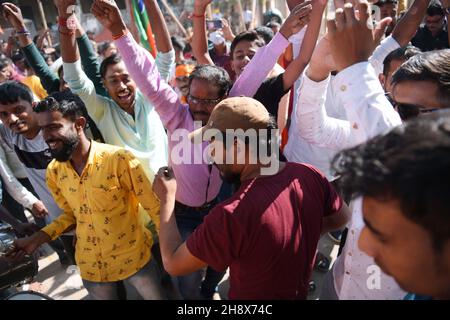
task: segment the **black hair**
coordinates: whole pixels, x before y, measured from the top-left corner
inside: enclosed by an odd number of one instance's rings
[[[219,98],[223,98],[227,96],[232,84],[231,80],[227,71],[220,67],[208,65],[198,65],[192,73],[189,78],[189,88],[194,79],[198,79],[207,81],[210,84],[218,89]]]
[[[182,39],[178,37],[172,36],[171,37],[172,46],[173,46],[175,50],[178,50],[184,52],[186,45]]]
[[[51,54],[41,53],[43,57],[47,64],[48,64],[48,60],[50,60],[50,59],[54,61],[55,61],[54,57],[55,56]]]
[[[104,59],[101,64],[100,69],[100,73],[102,78],[104,78],[106,74],[107,70],[107,69],[110,65],[114,65],[119,63],[122,61],[122,57],[118,54],[114,54]]]
[[[386,57],[383,62],[383,73],[386,77],[389,72],[391,66],[391,62],[397,60],[402,60],[406,61],[408,60],[415,55],[421,53],[421,51],[419,48],[409,45],[407,45],[407,46],[399,48],[395,50],[390,52]]]
[[[234,51],[236,47],[239,43],[243,41],[256,42],[257,46],[261,47],[265,45],[264,39],[261,38],[258,33],[254,30],[249,30],[251,31],[245,31],[237,35],[234,39],[231,44],[230,51],[230,56],[233,57]]]
[[[447,107],[450,107],[450,49],[443,49],[445,50],[440,50],[421,53],[414,56],[400,66],[400,68],[393,74],[392,81],[393,86],[405,81],[428,81],[436,83],[438,87],[438,91],[437,98],[440,103]]]
[[[29,87],[19,82],[15,81],[6,81],[0,85],[0,104],[10,104],[18,102],[19,100],[23,100],[31,104],[33,103],[33,95]]]
[[[263,14],[263,25],[265,25],[271,21],[274,21],[280,24],[284,23],[283,22],[283,18],[282,14],[278,9],[274,8],[275,9],[270,9]]]
[[[368,197],[381,201],[398,201],[402,213],[405,217],[426,229],[430,234],[433,240],[434,247],[437,251],[441,250],[446,240],[450,239],[450,212],[448,208],[450,204],[450,110],[441,110],[431,114],[425,115],[407,122],[384,135],[378,136],[361,145],[340,153],[333,159],[333,168],[340,177],[338,183],[345,194],[352,194],[353,199],[360,196]]]
[[[398,4],[398,1],[396,0],[380,0],[375,3],[374,4],[379,7],[381,7],[387,4],[394,4],[394,5]]]
[[[273,28],[277,27],[280,28],[281,26],[281,24],[277,22],[273,21],[269,21],[265,26],[269,28]]]
[[[440,16],[444,16],[445,14],[444,10],[441,3],[439,1],[433,0],[432,0],[429,5],[426,12],[426,15],[431,16],[436,16],[436,15]]]
[[[12,63],[11,59],[6,56],[2,54],[1,56],[0,54],[0,70],[11,65]]]
[[[266,26],[260,26],[256,28],[255,29],[255,30],[260,37],[264,39],[265,44],[268,44],[273,38],[274,37],[274,33],[272,29]]]
[[[64,90],[64,91],[52,93],[52,94],[37,104],[34,109],[35,112],[38,113],[50,111],[51,112],[56,111],[61,113],[65,119],[67,118],[73,121],[80,117],[86,117],[86,109],[84,103],[79,96],[73,93],[69,90]]]
[[[107,51],[107,49],[111,47],[113,43],[108,41],[101,43],[98,47],[98,52],[101,56],[102,55]]]
[[[25,58],[24,54],[20,51],[15,52],[12,56],[11,59],[11,60],[15,63],[25,59]]]

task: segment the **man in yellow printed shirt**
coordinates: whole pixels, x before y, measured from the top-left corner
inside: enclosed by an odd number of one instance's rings
[[[164,294],[160,285],[159,270],[150,252],[152,241],[151,233],[147,230],[138,216],[139,204],[146,210],[159,230],[159,201],[153,192],[151,184],[138,160],[130,153],[122,148],[90,141],[85,135],[86,119],[83,115],[83,103],[80,98],[69,91],[54,94],[37,104],[35,111],[46,142],[54,159],[47,168],[47,183],[55,200],[65,212],[49,225],[33,235],[16,241],[14,255],[30,254],[42,244],[56,238],[66,230],[75,225],[77,241],[75,257],[85,287],[94,299],[117,299],[117,281],[122,280],[134,287],[144,299],[165,299]]]

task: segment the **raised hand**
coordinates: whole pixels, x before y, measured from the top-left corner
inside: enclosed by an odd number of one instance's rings
[[[283,24],[280,29],[280,33],[287,39],[294,34],[298,33],[304,26],[308,24],[310,16],[312,9],[311,1],[308,0],[296,6]]]
[[[107,29],[114,35],[120,34],[124,30],[127,28],[123,20],[119,9],[117,5],[114,1],[102,0],[95,0],[91,8],[92,13],[103,26]]]
[[[322,39],[320,39],[315,48],[312,56],[310,62],[309,66],[306,72],[307,75],[311,80],[319,82],[327,78],[331,71],[336,71],[336,64],[333,57],[330,46],[330,42],[326,34]]]
[[[203,8],[205,11],[207,7],[212,1],[213,0],[211,0],[195,0],[194,5],[194,7]]]
[[[2,6],[4,18],[8,20],[16,31],[20,31],[25,29],[25,25],[23,17],[20,8],[15,5],[11,3],[3,3]]]
[[[350,3],[344,4],[344,9],[338,8],[336,11],[336,17],[332,20],[328,20],[327,24],[331,50],[336,66],[338,72],[356,63],[368,60],[376,46],[376,40],[373,34],[371,23],[369,19],[369,5],[367,1],[359,0],[356,6],[359,12],[359,18],[356,17],[354,6]]]
[[[229,21],[227,19],[223,18],[222,20],[221,18],[223,29],[222,27],[223,34],[226,40],[232,42],[235,37],[235,36],[232,31]]]
[[[59,16],[64,18],[68,17],[73,14],[76,4],[77,6],[77,1],[75,0],[53,0],[54,3],[58,10],[58,14]]]

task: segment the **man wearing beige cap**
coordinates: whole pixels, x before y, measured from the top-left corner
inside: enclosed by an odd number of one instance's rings
[[[308,165],[279,162],[277,166],[262,160],[264,154],[272,161],[277,161],[278,148],[271,145],[275,142],[270,133],[273,121],[263,105],[251,98],[239,97],[224,100],[215,107],[206,126],[190,134],[194,142],[210,141],[210,156],[224,180],[240,182],[240,187],[231,198],[217,205],[188,239],[183,243],[175,223],[174,210],[176,183],[170,168],[162,168],[157,174],[153,187],[161,201],[160,244],[165,269],[172,275],[187,274],[208,265],[219,271],[230,268],[230,299],[305,299],[318,241],[322,233],[340,228],[348,221],[349,211],[332,186],[320,172]],[[270,167],[276,167],[275,172],[271,172]]]

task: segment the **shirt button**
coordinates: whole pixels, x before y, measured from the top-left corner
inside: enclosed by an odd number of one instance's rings
[[[347,86],[346,85],[342,85],[340,88],[340,90],[344,92],[345,91],[347,90]]]

